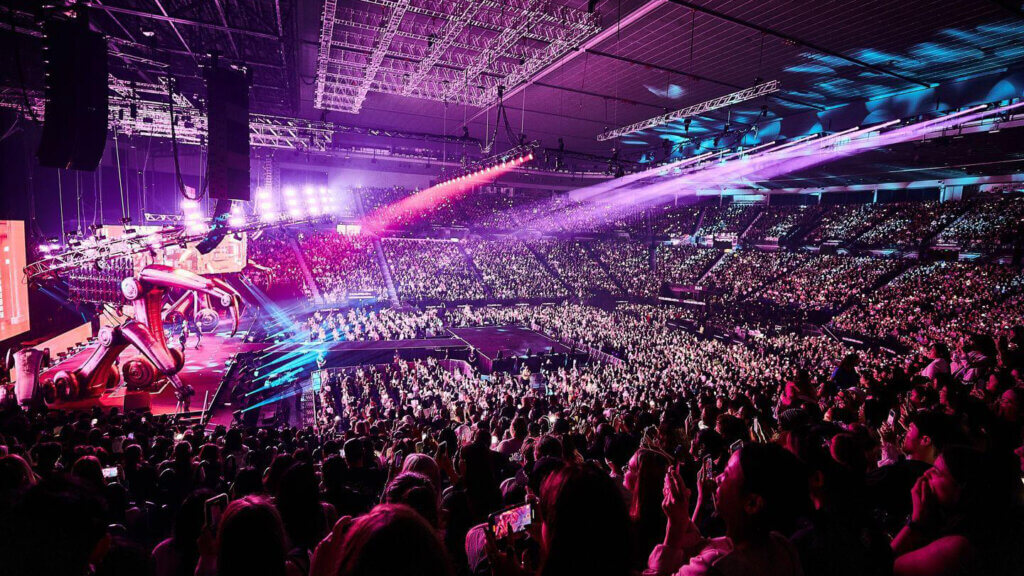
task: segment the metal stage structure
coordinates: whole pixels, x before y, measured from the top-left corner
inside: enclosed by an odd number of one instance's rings
[[[175,245],[185,245],[202,241],[209,235],[208,231],[190,232],[184,225],[169,225],[157,232],[147,234],[129,233],[117,238],[89,238],[79,241],[64,252],[54,253],[25,267],[25,280],[31,285],[84,267],[103,266],[102,262]],[[224,228],[224,234],[240,234],[291,225],[330,222],[330,217],[321,217],[288,220],[249,222],[243,225]]]
[[[483,0],[461,1],[439,0],[366,0],[362,2],[342,2],[326,0],[323,13],[314,102],[316,108],[352,113],[360,111],[370,91],[476,106],[491,105],[497,98],[499,86],[510,88],[517,86],[600,31],[596,15],[540,0]]]

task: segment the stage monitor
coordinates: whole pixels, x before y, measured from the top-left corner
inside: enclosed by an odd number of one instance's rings
[[[0,341],[25,333],[30,329],[28,294],[28,288],[24,275],[26,260],[25,226],[23,221],[0,221]]]

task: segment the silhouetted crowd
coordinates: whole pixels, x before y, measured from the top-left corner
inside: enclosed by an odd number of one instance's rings
[[[828,336],[769,331],[733,341],[674,328],[676,308],[631,304],[608,311],[576,304],[452,309],[443,316],[446,326],[521,325],[619,357],[622,363],[562,360],[518,373],[480,374],[472,362],[432,358],[353,368],[324,384],[336,391],[331,415],[312,427],[202,427],[147,413],[27,411],[7,403],[0,415],[0,563],[3,574],[308,575],[736,574],[805,575],[1021,574],[1022,526],[1024,328],[970,335],[956,332],[899,356],[877,349],[856,350]],[[410,310],[377,320],[403,326],[434,322],[437,312]]]

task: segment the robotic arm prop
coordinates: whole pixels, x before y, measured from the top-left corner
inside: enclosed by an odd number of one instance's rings
[[[174,386],[176,395],[180,400],[192,394],[190,387],[182,383],[177,374],[184,365],[183,351],[168,346],[163,327],[165,315],[163,303],[168,289],[179,288],[187,290],[186,296],[204,294],[230,310],[233,322],[232,337],[238,329],[240,296],[223,281],[203,277],[193,273],[163,265],[150,265],[141,271],[138,278],[127,278],[121,283],[122,293],[135,306],[135,318],[116,326],[103,327],[99,335],[99,345],[81,366],[71,371],[60,370],[51,381],[44,383],[44,397],[48,401],[100,395],[105,389],[116,386],[122,374],[129,391],[147,390],[160,374],[166,376]],[[142,355],[126,362],[120,372],[114,364],[115,360],[127,346],[134,346]]]

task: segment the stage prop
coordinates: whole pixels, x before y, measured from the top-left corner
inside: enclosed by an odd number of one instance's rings
[[[151,265],[142,270],[137,277],[126,278],[121,284],[122,293],[135,309],[134,317],[116,325],[103,327],[98,334],[99,345],[79,368],[62,370],[40,384],[43,397],[47,403],[98,396],[108,389],[116,387],[122,377],[126,385],[125,408],[147,408],[149,388],[161,377],[166,377],[173,387],[179,403],[186,403],[194,391],[177,376],[184,363],[184,351],[168,346],[163,327],[164,321],[179,303],[184,307],[188,298],[197,303],[202,294],[210,305],[214,302],[231,313],[233,337],[238,328],[240,296],[223,281],[162,265]],[[115,361],[128,346],[134,346],[142,354],[118,368]],[[165,309],[164,300],[170,289],[185,289],[187,294]],[[199,320],[217,325],[207,317],[217,312],[210,306],[196,312]]]

